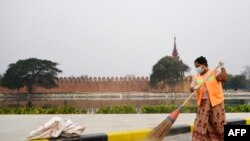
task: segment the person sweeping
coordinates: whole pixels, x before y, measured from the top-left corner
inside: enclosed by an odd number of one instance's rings
[[[192,93],[178,108],[171,113],[159,124],[152,130],[146,139],[146,141],[162,141],[167,134],[181,112],[184,105],[190,100],[193,95],[197,94],[198,111],[197,114],[194,127],[194,133],[192,137],[192,141],[218,141],[223,140],[224,134],[224,124],[226,123],[225,119],[224,100],[221,82],[225,82],[227,79],[227,75],[224,67],[221,61],[218,66],[216,66],[214,70],[210,70],[208,67],[207,61],[205,57],[201,56],[194,61],[195,66],[198,74],[194,75],[190,86],[190,90]],[[217,71],[218,68],[221,68],[221,71]]]
[[[227,74],[225,68],[223,67],[223,63],[220,63],[220,70],[212,72],[208,67],[208,63],[205,57],[201,56],[194,60],[194,65],[197,71],[197,74],[193,76],[192,81],[190,87],[190,92],[197,91],[197,103],[198,109],[196,115],[192,136],[192,141],[224,141],[224,126],[226,122],[224,103],[224,96],[222,86],[222,82],[227,81]],[[211,72],[213,74],[203,83],[204,80]]]

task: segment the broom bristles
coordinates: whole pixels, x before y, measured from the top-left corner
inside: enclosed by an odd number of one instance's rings
[[[153,129],[149,136],[147,141],[162,141],[164,138],[168,133],[172,125],[175,121],[181,111],[181,106],[173,112],[165,119],[158,125]]]
[[[171,127],[173,123],[167,119],[166,119],[162,121],[159,125],[154,128],[152,132],[151,132],[147,141],[162,141],[166,135],[167,133],[168,135],[169,130]]]

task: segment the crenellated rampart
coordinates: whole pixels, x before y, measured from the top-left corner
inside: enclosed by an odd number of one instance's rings
[[[121,82],[126,81],[147,81],[149,80],[148,77],[59,77],[58,82],[99,82],[116,81],[116,82],[123,81]]]
[[[170,92],[170,89],[165,86],[161,85],[160,85],[156,88],[151,88],[149,84],[149,78],[147,77],[60,77],[57,82],[58,86],[59,87],[48,89],[46,89],[41,87],[37,87],[34,89],[34,93],[75,93],[96,92],[100,93],[107,92]],[[174,89],[175,92],[188,92],[188,88],[190,83],[191,78],[189,77],[185,77],[183,82]],[[0,87],[0,93],[17,93],[17,90],[11,90],[6,88]],[[22,88],[18,91],[21,93],[27,93],[26,88]]]

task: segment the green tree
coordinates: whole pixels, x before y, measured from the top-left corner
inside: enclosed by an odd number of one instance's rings
[[[4,75],[0,74],[0,85],[1,87],[1,83],[3,76]]]
[[[181,82],[183,82],[184,74],[184,73],[189,71],[190,68],[180,60],[167,56],[162,58],[153,66],[152,73],[150,76],[150,85],[154,87],[158,85],[162,81],[165,86],[169,86],[171,92],[172,90],[173,92],[174,87]]]
[[[246,66],[244,67],[245,69],[242,74],[244,74],[245,75],[247,80],[250,80],[250,66]]]
[[[245,66],[245,71],[244,69],[243,73],[246,77],[246,89],[249,90],[250,90],[250,66]]]
[[[246,83],[246,79],[245,75],[241,75],[243,74],[239,75],[235,75],[233,78],[231,83],[234,89],[234,90],[241,89],[245,89]]]
[[[26,86],[28,93],[32,93],[33,91],[36,86],[40,86],[45,88],[49,88],[56,87],[57,85],[56,81],[58,80],[57,74],[63,72],[57,68],[56,67],[58,64],[54,62],[48,60],[44,60],[33,58],[28,58],[30,59],[20,60],[15,63],[11,64],[10,64],[7,70],[2,79],[2,86],[12,89],[18,89],[18,90],[23,87]]]
[[[223,83],[222,82],[223,88],[227,90],[228,89],[233,89],[232,83],[231,83],[233,79],[234,76],[232,74],[228,74],[227,77],[227,81]]]
[[[3,76],[1,80],[1,86],[6,87],[10,89],[17,89],[19,94],[19,89],[23,87],[24,87],[24,82],[22,80],[20,75],[23,70],[20,70],[20,66],[19,65],[21,64],[10,64],[9,67],[6,72]]]
[[[238,90],[239,89],[245,89],[246,87],[246,81],[247,83],[246,78],[247,77],[243,74],[238,75],[234,75],[228,74],[228,81],[223,84],[223,88],[228,89]]]

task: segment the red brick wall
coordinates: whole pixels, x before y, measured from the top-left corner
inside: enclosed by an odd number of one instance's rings
[[[169,92],[169,89],[164,86],[160,86],[157,88],[153,89],[149,87],[149,81],[148,77],[80,77],[65,77],[63,78],[59,78],[58,82],[58,86],[57,88],[47,89],[40,87],[35,88],[34,93],[74,93],[93,92]],[[175,92],[188,92],[188,88],[190,83],[190,81],[189,77],[187,77],[182,84],[178,85],[175,89]],[[17,90],[10,90],[6,88],[0,87],[0,93],[17,93]],[[21,90],[20,88],[20,93],[27,93],[26,89],[22,88]]]

